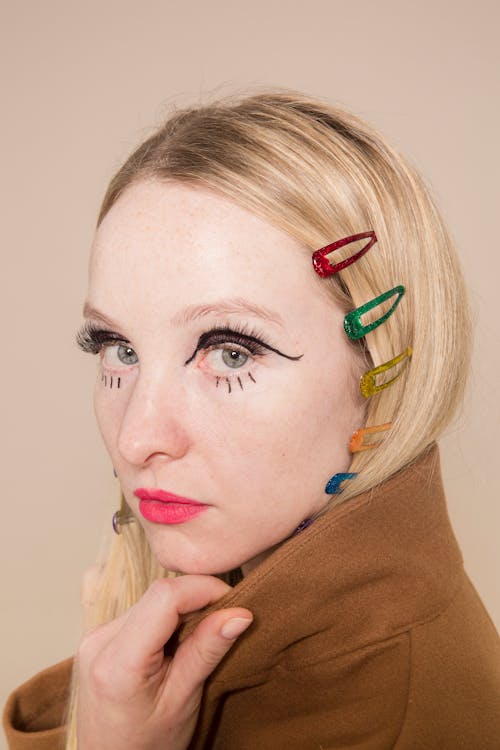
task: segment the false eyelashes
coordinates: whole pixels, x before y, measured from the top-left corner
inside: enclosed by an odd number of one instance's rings
[[[85,352],[93,354],[99,354],[105,346],[119,344],[127,346],[128,341],[114,332],[104,329],[99,328],[91,322],[87,322],[78,332],[76,336],[77,345]],[[100,380],[104,387],[120,389],[121,385],[122,377],[107,371],[102,371]]]
[[[200,335],[192,355],[183,364],[188,366],[196,357],[199,352],[205,352],[203,362],[215,351],[231,351],[232,347],[245,358],[241,368],[231,365],[226,372],[224,367],[217,372],[217,368],[203,368],[215,384],[216,388],[223,388],[229,394],[243,389],[248,382],[257,383],[253,373],[244,367],[247,361],[250,366],[259,358],[263,358],[271,352],[293,361],[300,360],[303,355],[294,356],[285,354],[268,343],[262,333],[252,329],[244,322],[215,325]],[[87,321],[77,333],[76,341],[79,348],[88,353],[106,355],[106,348],[115,347],[129,349],[135,359],[135,363],[126,363],[120,377],[112,368],[106,366],[106,358],[104,358],[100,381],[104,387],[120,389],[123,385],[122,380],[128,364],[134,364],[138,362],[137,356],[130,345],[130,341],[116,332],[98,327],[94,322]]]
[[[217,344],[224,345],[236,344],[246,349],[251,355],[256,356],[264,355],[266,350],[270,351],[291,360],[298,360],[304,355],[293,356],[285,354],[279,350],[267,343],[264,335],[254,330],[249,329],[245,323],[234,323],[230,324],[214,326],[199,337],[196,347],[192,355],[184,364],[187,365],[193,360],[199,350],[204,350],[212,348],[216,348]]]
[[[117,333],[105,329],[99,328],[92,322],[86,322],[77,333],[76,338],[76,342],[80,349],[86,353],[97,354],[101,351],[104,346],[108,344],[115,344],[120,343],[126,345],[130,343]]]
[[[200,337],[193,353],[184,364],[187,365],[194,360],[199,351],[210,351],[226,349],[230,350],[232,345],[239,348],[234,350],[244,354],[248,353],[252,359],[261,358],[271,352],[291,360],[299,360],[303,355],[293,356],[285,354],[268,343],[262,333],[249,329],[245,323],[232,323],[234,324],[218,325],[203,333]],[[211,376],[215,378],[217,389],[223,383],[227,388],[227,393],[231,394],[238,385],[240,390],[244,390],[244,383],[247,378],[256,384],[255,376],[249,371],[241,370],[227,375],[215,373]]]

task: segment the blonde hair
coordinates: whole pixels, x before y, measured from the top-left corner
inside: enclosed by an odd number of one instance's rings
[[[360,473],[335,501],[340,502],[371,488],[412,461],[442,433],[462,399],[470,355],[470,322],[463,281],[452,243],[435,203],[416,171],[370,126],[346,111],[291,91],[271,91],[243,97],[231,97],[201,106],[174,111],[165,124],[135,150],[112,180],[104,198],[98,224],[129,185],[144,180],[173,180],[212,189],[284,230],[302,243],[307,253],[345,236],[374,229],[379,242],[360,260],[333,277],[318,280],[318,286],[342,304],[346,312],[402,283],[407,292],[394,314],[363,341],[368,367],[386,362],[411,346],[414,355],[402,375],[390,386],[367,400],[366,425],[394,424],[376,449],[353,454],[351,471]],[[93,615],[94,624],[109,621],[134,604],[154,578],[167,574],[153,558],[140,525],[131,523],[115,538],[105,564]],[[74,687],[67,750],[76,747],[75,724],[76,685]]]

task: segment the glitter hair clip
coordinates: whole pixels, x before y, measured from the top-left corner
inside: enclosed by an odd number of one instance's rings
[[[408,346],[402,353],[390,360],[364,373],[360,381],[360,390],[363,396],[367,398],[375,394],[388,387],[398,379],[406,368],[413,352],[412,346]],[[397,374],[389,380],[380,384],[376,385],[376,376],[387,371],[401,362],[405,362]]]
[[[349,444],[349,449],[351,453],[359,452],[369,450],[379,446],[381,441],[371,442],[364,442],[365,435],[375,434],[389,430],[392,426],[392,422],[386,423],[385,424],[361,428],[355,431],[351,437]]]
[[[378,241],[374,231],[369,231],[343,238],[315,251],[312,256],[312,260],[314,269],[318,275],[324,278],[335,274],[354,263],[360,258]],[[355,254],[337,263],[332,265],[326,257],[338,249],[346,245],[365,238],[370,238],[369,242]]]
[[[398,285],[348,313],[344,319],[344,328],[347,335],[351,340],[356,340],[363,337],[386,321],[394,312],[405,292],[405,286]],[[361,321],[361,316],[365,314],[395,295],[397,295],[395,300],[387,311],[380,317],[373,321],[363,325]]]
[[[353,479],[357,477],[357,473],[341,472],[342,473],[337,473],[330,478],[326,485],[325,489],[325,493],[330,495],[333,494],[340,494],[343,490],[341,484],[345,481]]]

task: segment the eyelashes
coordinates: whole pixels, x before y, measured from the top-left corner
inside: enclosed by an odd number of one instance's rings
[[[284,353],[267,343],[263,334],[254,330],[250,330],[243,322],[230,327],[226,325],[214,327],[200,336],[196,347],[193,353],[184,364],[188,365],[196,356],[198,352],[203,350],[207,351],[207,356],[212,351],[220,351],[232,354],[243,355],[246,359],[248,351],[252,357],[263,357],[269,351],[291,360],[298,360],[304,355],[292,356]],[[246,377],[256,384],[256,380],[250,371],[246,372],[241,371],[237,374],[225,375],[215,375],[217,388],[224,382],[230,395],[233,391],[233,387],[243,390]],[[231,351],[231,343],[239,348]]]
[[[257,356],[264,354],[266,349],[288,359],[293,360],[299,360],[304,355],[293,356],[285,354],[267,343],[263,334],[248,329],[245,324],[233,324],[233,327],[225,326],[217,326],[204,333],[200,336],[195,350],[189,359],[185,363],[185,365],[189,364],[194,358],[199,350],[213,348],[218,344],[237,344],[248,350],[252,355]]]
[[[254,375],[243,367],[250,358],[250,365],[255,358],[264,357],[269,351],[292,361],[300,360],[303,355],[294,356],[285,354],[268,343],[262,333],[250,328],[243,322],[230,325],[217,325],[201,334],[192,355],[184,362],[185,366],[189,365],[199,352],[207,352],[198,367],[211,375],[217,388],[225,388],[230,395],[235,390],[243,390],[245,384],[256,383]],[[138,359],[128,340],[118,333],[98,327],[88,320],[77,333],[76,342],[80,349],[90,354],[101,354],[111,347],[116,347],[119,358],[126,371],[127,367],[137,363]],[[120,388],[122,384],[122,378],[105,371],[101,376],[103,387]],[[201,366],[205,361],[213,360],[212,352],[223,362],[221,371],[217,372],[213,367]],[[237,366],[237,359],[243,357],[242,367]],[[230,374],[229,368],[236,370]],[[115,356],[115,351],[109,355]]]
[[[76,339],[77,345],[85,352],[93,354],[101,354],[102,362],[103,366],[108,370],[116,371],[117,369],[123,370],[130,366],[138,363],[138,358],[135,352],[129,344],[129,341],[119,334],[109,330],[98,328],[91,322],[87,322],[77,334]],[[110,378],[111,388],[113,380]],[[103,381],[106,386],[107,382]]]
[[[81,350],[87,353],[96,354],[100,353],[105,345],[119,344],[128,345],[130,342],[118,334],[108,330],[99,328],[94,324],[90,322],[86,322],[76,334],[76,343]]]

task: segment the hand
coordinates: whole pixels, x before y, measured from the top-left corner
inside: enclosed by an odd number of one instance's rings
[[[83,637],[77,656],[78,696],[77,728],[78,750],[184,750],[188,745],[196,724],[204,683],[237,638],[252,622],[250,611],[240,608],[222,609],[208,615],[180,645],[172,658],[164,655],[164,646],[178,626],[181,616],[200,609],[216,601],[231,589],[218,578],[200,575],[186,575],[182,577],[156,580],[137,603],[122,616],[93,630]]]

